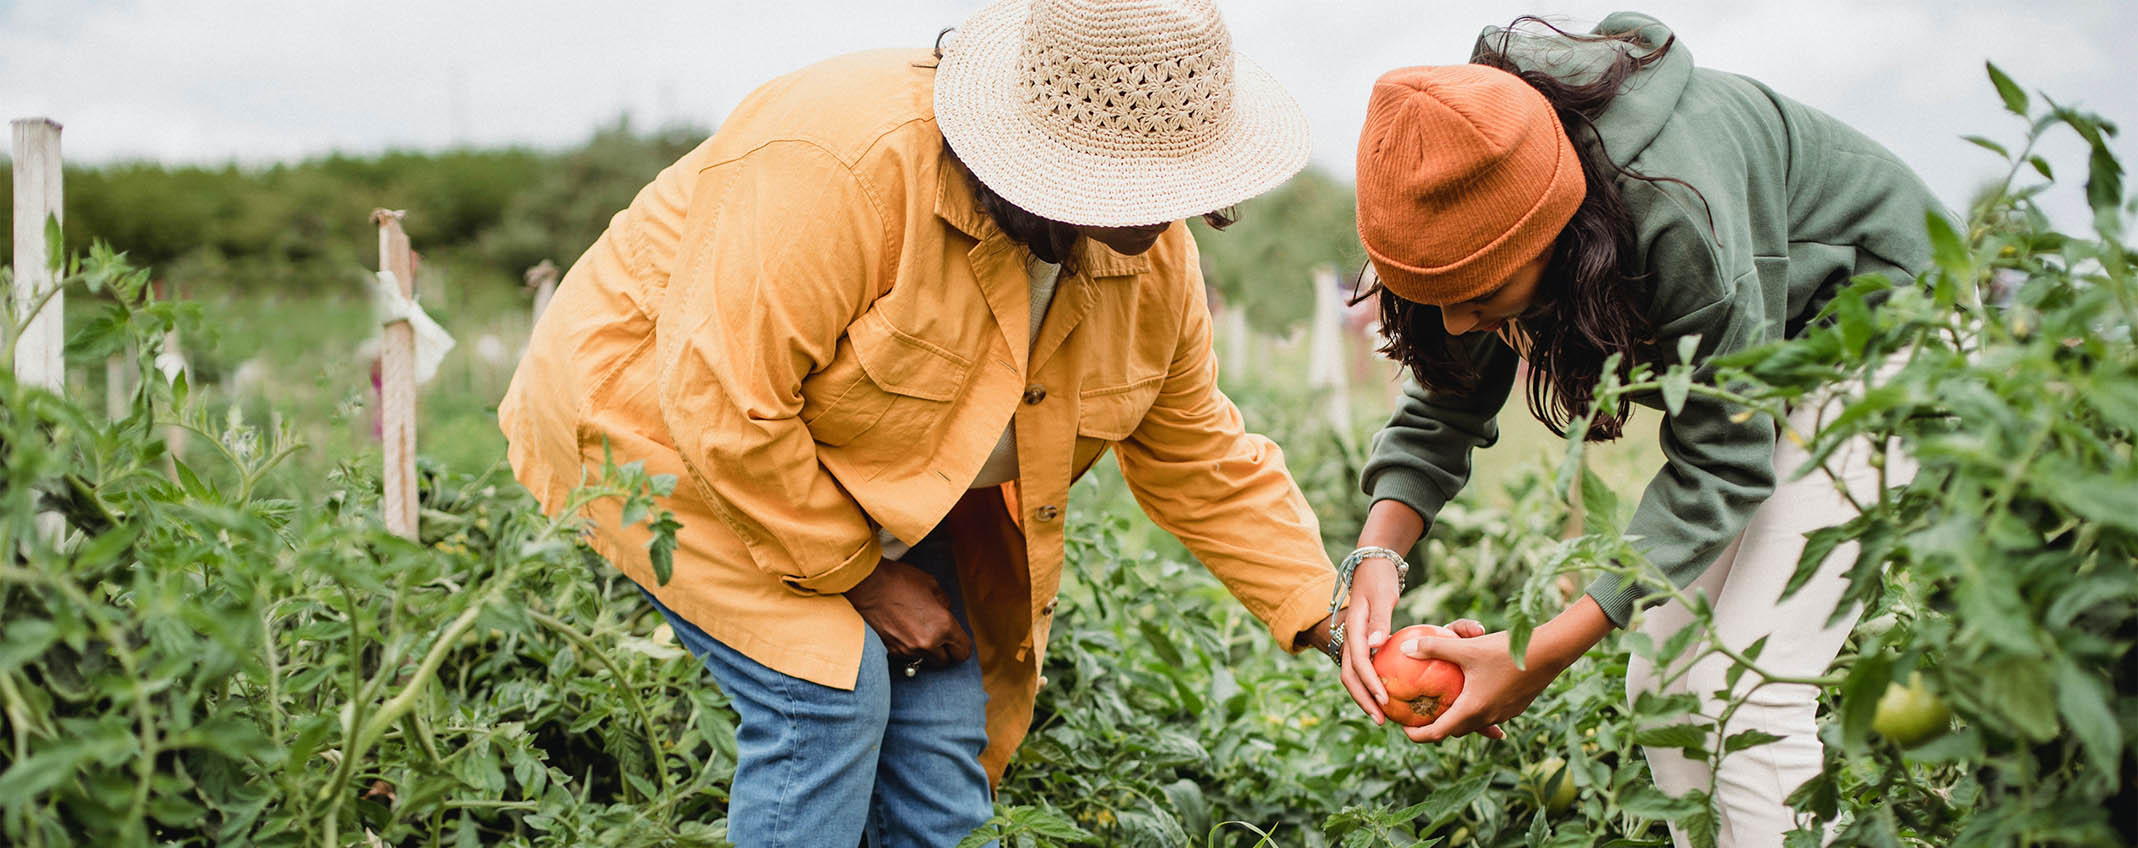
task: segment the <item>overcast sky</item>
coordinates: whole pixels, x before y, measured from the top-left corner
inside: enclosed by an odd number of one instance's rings
[[[750,89],[773,76],[834,54],[879,46],[922,45],[981,5],[977,0],[876,0],[872,2],[439,0],[0,0],[0,114],[49,116],[66,125],[62,143],[69,161],[265,162],[342,151],[514,144],[565,147],[627,112],[641,126],[677,122],[711,126]],[[2027,88],[2138,125],[2138,98],[2130,43],[2138,28],[2138,0],[1812,0],[1748,3],[1713,0],[1650,0],[1640,6],[1674,27],[1699,64],[1752,75],[1787,95],[1839,116],[1897,151],[1955,206],[1997,170],[1990,155],[1958,139],[1969,132],[2013,141],[2022,128],[2001,113],[1981,66],[1993,59]],[[1316,163],[1348,179],[1369,83],[1389,67],[1462,62],[1478,28],[1532,12],[1587,25],[1623,4],[1570,0],[1453,3],[1422,0],[1233,0],[1221,3],[1239,49],[1275,74],[1303,104],[1312,125]],[[2069,144],[2050,148],[2062,175],[2084,173]],[[2127,137],[2118,146],[2128,160],[2138,147]]]

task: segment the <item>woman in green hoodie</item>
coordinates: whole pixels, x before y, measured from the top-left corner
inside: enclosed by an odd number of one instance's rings
[[[1379,280],[1374,289],[1391,352],[1413,375],[1397,411],[1377,437],[1362,483],[1375,502],[1349,565],[1361,580],[1390,580],[1395,553],[1412,547],[1468,478],[1471,450],[1496,441],[1495,420],[1525,363],[1529,411],[1561,433],[1589,409],[1605,357],[1666,367],[1690,337],[1704,378],[1709,358],[1795,335],[1852,276],[1875,273],[1906,279],[1931,260],[1924,215],[1940,207],[1918,177],[1882,147],[1842,124],[1746,78],[1699,67],[1667,28],[1648,16],[1618,13],[1584,36],[1552,29],[1487,29],[1469,66],[1400,68],[1376,82],[1358,152],[1359,230]],[[1845,585],[1841,550],[1804,589],[1780,601],[1809,531],[1847,520],[1847,502],[1822,475],[1788,479],[1807,458],[1769,419],[1696,394],[1660,424],[1664,463],[1623,532],[1672,583],[1709,598],[1722,640],[1740,650],[1764,638],[1761,666],[1788,676],[1824,674],[1854,622],[1854,610],[1828,624]],[[1470,639],[1415,639],[1396,647],[1413,656],[1457,661],[1468,676],[1461,696],[1435,723],[1407,731],[1420,742],[1485,731],[1520,714],[1549,683],[1614,627],[1638,627],[1660,642],[1691,619],[1676,602],[1635,618],[1654,593],[1609,575],[1533,634],[1522,668],[1512,662],[1505,632]],[[1659,787],[1672,794],[1713,786],[1724,845],[1776,845],[1795,824],[1783,799],[1821,768],[1814,686],[1762,685],[1721,733],[1762,730],[1782,739],[1728,755],[1717,772],[1671,748],[1646,751]],[[1661,670],[1637,658],[1629,670],[1628,697],[1655,689],[1707,698],[1732,686],[1720,657]],[[1860,493],[1878,484],[1863,445],[1837,457],[1843,478]],[[1593,411],[1588,440],[1616,439],[1632,409],[1626,402]],[[1793,429],[1810,432],[1824,403],[1808,400],[1791,411]],[[1386,641],[1388,610],[1370,610],[1367,648]]]

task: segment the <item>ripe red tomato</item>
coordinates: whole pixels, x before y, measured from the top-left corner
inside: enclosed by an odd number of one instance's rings
[[[1459,666],[1442,659],[1418,660],[1405,655],[1398,647],[1406,640],[1418,637],[1458,638],[1453,632],[1435,625],[1421,624],[1406,627],[1391,635],[1373,657],[1372,664],[1391,700],[1382,709],[1390,719],[1400,724],[1413,727],[1428,725],[1452,704],[1462,689],[1463,674]]]

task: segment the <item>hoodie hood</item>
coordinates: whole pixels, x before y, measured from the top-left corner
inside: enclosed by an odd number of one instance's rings
[[[1505,39],[1505,53],[1524,71],[1541,71],[1575,84],[1594,80],[1612,57],[1629,52],[1644,53],[1671,44],[1663,58],[1634,74],[1594,125],[1604,150],[1612,162],[1624,167],[1638,158],[1663,130],[1673,114],[1693,72],[1694,61],[1682,42],[1672,42],[1674,32],[1654,18],[1641,13],[1619,12],[1607,17],[1588,34],[1632,39],[1588,41],[1550,31],[1516,30],[1496,26],[1483,29],[1473,49],[1473,59],[1489,48],[1498,48]]]

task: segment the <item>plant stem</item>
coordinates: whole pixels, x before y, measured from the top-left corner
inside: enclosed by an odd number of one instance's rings
[[[665,752],[661,744],[657,726],[653,721],[635,687],[630,684],[630,678],[593,644],[592,640],[561,620],[530,607],[526,611],[531,618],[563,635],[572,642],[585,654],[593,658],[610,671],[646,729],[648,743],[652,750],[658,778],[665,797],[672,794],[672,786],[665,762]],[[631,784],[620,773],[619,777],[626,788]]]
[[[98,633],[126,672],[132,695],[130,705],[139,726],[137,733],[141,749],[133,768],[136,778],[129,806],[128,827],[130,832],[139,829],[146,810],[156,759],[162,752],[161,743],[150,708],[149,694],[141,677],[140,662],[128,644],[127,637],[105,616],[91,614],[89,618]],[[108,611],[117,609],[111,605],[97,603],[71,581],[57,576],[10,566],[0,567],[0,579],[47,585],[64,595],[80,609],[87,611]]]

